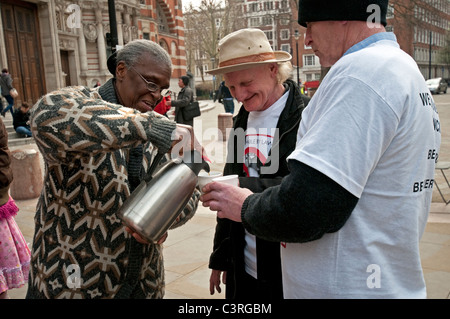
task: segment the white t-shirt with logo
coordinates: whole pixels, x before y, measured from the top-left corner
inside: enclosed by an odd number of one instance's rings
[[[259,177],[260,174],[256,164],[258,157],[263,165],[266,161],[270,151],[276,131],[276,127],[280,116],[286,104],[289,92],[285,92],[285,94],[270,107],[263,111],[256,111],[250,112],[248,117],[246,134],[245,139],[244,164],[244,170],[248,177]],[[256,279],[257,278],[256,245],[256,237],[246,231],[245,239],[246,243],[244,251],[245,271]]]
[[[300,161],[327,175],[359,199],[355,209],[346,223],[339,231],[325,234],[321,239],[305,243],[288,243],[281,248],[284,292],[285,298],[426,298],[426,292],[419,252],[419,241],[424,231],[431,202],[436,157],[430,154],[438,153],[441,139],[439,121],[433,99],[414,60],[399,48],[392,34],[385,33],[369,39],[344,56],[332,67],[302,115],[295,151],[287,158]]]

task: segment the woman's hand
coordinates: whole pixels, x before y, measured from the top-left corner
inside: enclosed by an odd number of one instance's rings
[[[127,232],[131,234],[139,243],[144,244],[150,244],[151,242],[141,236],[130,228],[126,226],[125,228]],[[167,231],[157,242],[157,244],[161,244],[164,243],[168,236],[168,235]]]

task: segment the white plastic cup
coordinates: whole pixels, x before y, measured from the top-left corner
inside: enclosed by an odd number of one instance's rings
[[[235,186],[239,186],[239,182],[238,175],[236,174],[234,175],[228,175],[214,178],[212,181],[215,182],[219,182],[229,184]]]
[[[210,173],[203,171],[201,171],[198,176],[198,182],[199,188],[202,194],[203,194],[202,189],[205,185],[213,181],[213,179],[218,177],[222,176],[222,173],[219,171],[211,171]]]

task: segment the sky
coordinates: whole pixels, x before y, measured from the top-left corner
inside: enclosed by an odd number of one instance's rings
[[[183,9],[184,8],[189,7],[187,6],[191,3],[195,6],[193,7],[198,7],[200,5],[201,1],[202,0],[182,0]]]
[[[182,0],[183,9],[184,8],[188,7],[188,6],[191,2],[194,6],[195,7],[199,6],[201,2],[201,0]]]

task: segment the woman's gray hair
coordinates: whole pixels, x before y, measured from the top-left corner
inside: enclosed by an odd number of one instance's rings
[[[117,62],[122,61],[124,62],[127,68],[135,65],[139,63],[141,58],[145,54],[150,54],[154,59],[156,64],[168,65],[172,73],[173,68],[170,55],[158,44],[149,40],[142,39],[138,40],[135,40],[128,43],[121,49],[117,51]]]
[[[291,77],[291,72],[292,74],[293,67],[290,61],[288,61],[284,62],[278,63],[278,70],[277,79],[279,84],[283,83],[288,79]]]

